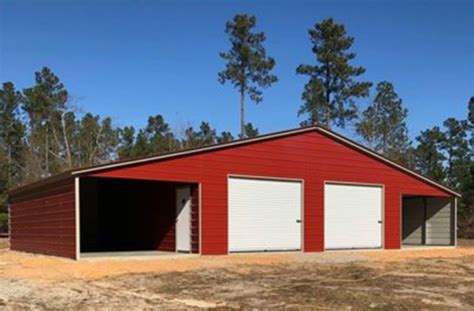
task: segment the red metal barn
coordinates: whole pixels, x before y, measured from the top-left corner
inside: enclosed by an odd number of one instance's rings
[[[398,249],[406,245],[456,245],[456,204],[459,194],[335,133],[319,127],[312,127],[286,131],[228,143],[70,171],[12,191],[10,197],[11,249],[79,259],[82,254],[101,252],[152,250],[195,253],[206,255],[251,251],[296,251],[313,252],[336,249],[358,249],[373,248]]]

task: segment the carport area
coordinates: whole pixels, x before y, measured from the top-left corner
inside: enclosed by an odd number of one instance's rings
[[[403,196],[402,207],[402,248],[412,248],[428,246],[455,246],[455,241],[456,203],[454,198],[444,197],[416,196]]]
[[[198,185],[187,183],[141,180],[85,177],[79,180],[79,224],[80,253],[82,258],[134,256],[161,256],[167,253],[173,254],[180,253],[199,253],[199,212]]]

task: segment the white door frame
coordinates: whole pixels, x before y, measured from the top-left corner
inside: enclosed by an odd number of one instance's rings
[[[187,252],[191,253],[192,251],[191,231],[192,213],[192,200],[191,187],[190,185],[188,186],[180,186],[176,187],[175,194],[176,192],[175,209],[176,213],[174,214],[176,215],[175,222],[175,251],[178,252]],[[187,250],[183,249],[179,249],[178,242],[179,229],[178,226],[178,217],[179,219],[178,209],[180,205],[178,194],[179,190],[188,190],[189,192],[189,197],[188,202],[185,203],[189,205],[189,222],[188,227],[189,233],[188,237],[189,243],[188,248]]]
[[[324,194],[326,185],[347,185],[373,187],[378,187],[382,189],[381,201],[381,216],[382,220],[381,229],[381,247],[376,249],[385,249],[385,221],[386,223],[385,214],[385,184],[372,183],[354,182],[341,181],[325,180],[323,183],[323,242],[323,251],[332,251],[332,249],[327,250],[325,244],[326,240],[325,233],[325,225],[326,227],[325,219],[326,203],[326,199]]]
[[[300,238],[301,244],[299,250],[295,250],[295,252],[304,252],[305,247],[304,232],[305,221],[304,206],[304,198],[305,180],[300,178],[275,177],[269,176],[254,175],[234,174],[227,174],[227,181],[226,185],[227,189],[227,247],[227,254],[230,254],[229,239],[229,199],[230,195],[229,188],[229,179],[232,178],[250,179],[259,180],[282,181],[299,182],[301,186],[300,194],[301,192],[300,204],[301,208],[300,209],[301,220],[300,233]]]

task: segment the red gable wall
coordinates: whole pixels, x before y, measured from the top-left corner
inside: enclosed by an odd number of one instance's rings
[[[400,248],[400,207],[402,194],[445,196],[451,196],[442,190],[366,154],[315,131],[288,136],[255,143],[208,152],[122,168],[113,169],[93,174],[98,177],[130,178],[190,182],[201,182],[202,254],[227,254],[227,182],[228,174],[304,179],[304,251],[322,251],[324,247],[324,238],[323,195],[324,181],[334,181],[381,184],[385,185],[385,221],[384,244],[387,249]]]

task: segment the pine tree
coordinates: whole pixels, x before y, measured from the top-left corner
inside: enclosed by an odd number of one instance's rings
[[[200,130],[197,134],[198,140],[200,141],[199,145],[202,146],[211,145],[216,143],[217,138],[216,134],[216,130],[211,128],[210,124],[207,122],[202,122],[200,126]]]
[[[45,177],[62,171],[64,166],[72,166],[72,164],[66,162],[71,158],[67,153],[68,138],[64,133],[63,119],[67,110],[67,105],[69,98],[68,92],[55,74],[49,68],[45,67],[40,71],[35,73],[35,77],[36,85],[23,91],[25,97],[25,101],[23,107],[27,114],[29,119],[30,134],[28,140],[33,156],[40,159],[41,172],[32,172],[38,178]],[[31,169],[27,170],[31,173]]]
[[[467,135],[467,122],[455,119],[456,118],[450,118],[445,120],[443,124],[446,130],[445,131],[440,144],[440,150],[444,152],[446,156],[446,181],[448,185],[456,189],[460,190],[464,184],[466,184],[469,178],[469,166],[470,162],[469,153],[469,145],[466,137]]]
[[[20,119],[19,110],[22,99],[20,92],[16,90],[12,82],[6,82],[0,90],[0,151],[4,154],[6,161],[2,162],[6,165],[6,176],[8,185],[18,185],[21,178],[22,168],[24,162],[23,155],[25,144],[24,140],[25,136],[25,127]]]
[[[212,128],[208,122],[203,122],[200,123],[199,131],[195,131],[193,127],[189,127],[185,132],[185,136],[181,143],[182,148],[193,148],[211,145],[218,142],[218,138],[216,134],[216,130]]]
[[[22,170],[25,162],[24,155],[25,143],[24,145],[25,128],[19,116],[19,106],[22,100],[21,94],[16,89],[12,82],[6,82],[0,90],[0,232],[7,231],[7,191],[14,187],[19,185],[22,179],[23,174]]]
[[[121,160],[129,159],[133,157],[134,155],[135,134],[135,130],[133,126],[126,126],[123,128],[119,129],[119,139],[118,158]]]
[[[149,117],[147,126],[144,131],[149,147],[149,154],[157,154],[166,152],[174,150],[177,148],[177,142],[174,135],[171,130],[169,125],[164,120],[163,116],[159,115]]]
[[[376,88],[377,93],[373,101],[362,114],[361,118],[356,124],[356,131],[371,148],[393,160],[407,165],[409,161],[407,157],[407,152],[410,146],[406,121],[408,113],[407,109],[403,107],[402,101],[397,94],[393,86],[390,82],[384,81],[378,84]]]
[[[474,96],[470,98],[468,106],[468,116],[466,124],[468,135],[470,135],[469,144],[469,150],[467,155],[469,162],[469,169],[466,178],[460,188],[461,190],[462,197],[460,201],[459,210],[461,214],[471,225],[471,231],[474,235]]]
[[[471,154],[472,152],[471,156],[473,157],[473,162],[474,160],[474,96],[470,98],[470,99],[468,107],[468,127],[470,130],[470,134]]]
[[[267,56],[263,43],[266,39],[264,32],[253,32],[256,25],[256,17],[247,15],[236,15],[232,21],[227,22],[225,31],[229,36],[231,47],[228,52],[220,53],[220,55],[226,62],[226,68],[218,74],[219,81],[224,85],[228,80],[239,91],[240,97],[240,137],[246,137],[245,128],[245,98],[247,94],[253,102],[259,103],[263,100],[262,89],[270,86],[277,81],[277,77],[270,72],[275,66],[274,59]]]
[[[247,123],[245,126],[245,130],[248,138],[252,138],[257,136],[259,135],[259,131],[258,128],[254,128],[253,124],[251,123]]]
[[[368,96],[371,83],[367,82],[358,82],[354,80],[365,72],[364,67],[354,67],[349,63],[355,58],[356,54],[350,51],[355,38],[348,36],[344,25],[335,23],[334,19],[330,18],[324,20],[320,23],[315,24],[308,32],[313,46],[312,50],[316,58],[316,65],[299,65],[296,70],[297,74],[308,76],[309,80],[305,86],[302,96],[304,102],[297,115],[307,115],[307,119],[301,124],[305,126],[312,125],[321,125],[331,129],[333,123],[343,128],[346,123],[357,117],[357,107],[354,99]]]
[[[227,131],[223,131],[220,136],[217,137],[217,142],[220,143],[225,143],[233,141],[234,139],[233,135],[229,132]]]
[[[445,156],[440,151],[440,145],[443,138],[443,134],[438,126],[436,126],[431,129],[426,130],[421,132],[419,136],[416,137],[418,144],[414,152],[415,169],[419,171],[420,173],[433,179],[439,182],[443,182],[445,178],[445,170],[443,166],[443,161],[445,160]]]

